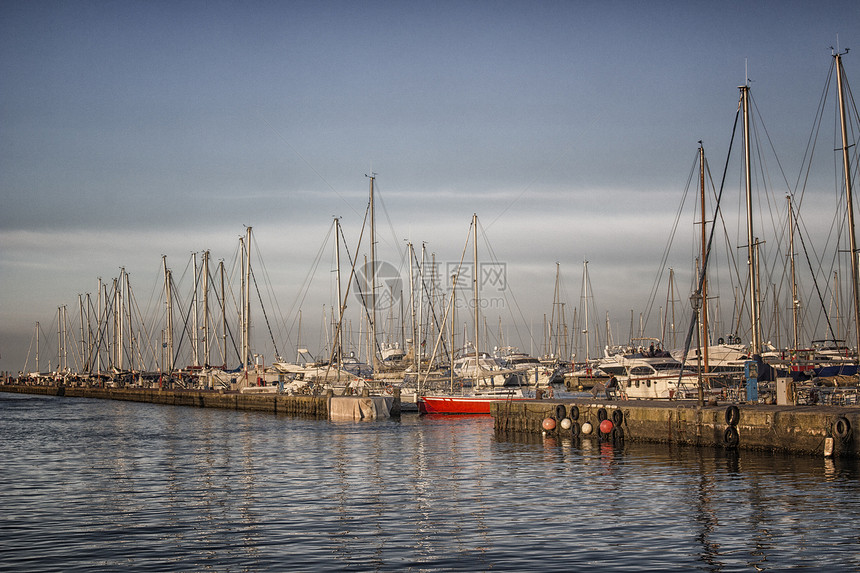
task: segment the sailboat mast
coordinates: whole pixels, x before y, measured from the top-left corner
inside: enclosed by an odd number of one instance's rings
[[[795,229],[791,196],[787,195],[789,223],[789,247],[790,263],[791,285],[793,328],[793,348],[797,349],[799,344],[799,331],[798,312],[799,302],[797,292],[797,287],[795,269],[794,235]]]
[[[372,309],[371,332],[371,338],[372,366],[374,374],[377,372],[377,336],[376,295],[376,247],[375,224],[374,199],[374,185],[375,175],[371,174],[369,177],[370,181],[370,248],[371,262],[370,266],[371,280],[371,303]]]
[[[192,346],[192,362],[193,366],[199,366],[199,281],[199,272],[197,264],[197,252],[192,253],[194,287],[192,302],[193,311],[192,324],[193,333],[191,338]]]
[[[210,254],[207,249],[203,254],[202,283],[203,315],[203,325],[202,329],[203,335],[203,356],[204,364],[208,367],[211,363],[211,355],[209,329],[210,316],[208,299],[209,283],[209,258]]]
[[[340,231],[339,218],[335,218],[335,231],[336,259],[337,289],[338,307],[337,352],[336,356],[338,365],[338,379],[343,366],[343,329],[342,324],[345,307],[345,302],[342,297],[341,275],[340,262]]]
[[[748,269],[749,275],[748,284],[750,297],[751,321],[751,354],[759,354],[761,350],[760,329],[759,319],[760,315],[756,278],[758,272],[756,243],[753,231],[752,204],[750,133],[749,106],[749,85],[740,86],[743,110],[744,126],[745,187],[746,193],[746,205],[748,246]]]
[[[249,340],[250,332],[250,282],[251,266],[250,262],[251,246],[251,232],[252,228],[249,226],[246,231],[246,238],[243,251],[245,265],[243,279],[243,325],[242,323],[243,333],[242,361],[245,380],[245,385],[247,385],[249,377],[248,369],[249,361],[249,350],[250,344]]]
[[[843,163],[847,204],[850,247],[852,278],[852,288],[854,300],[855,346],[860,360],[860,295],[858,288],[858,266],[853,203],[852,187],[849,154],[849,149],[847,137],[845,103],[844,102],[843,69],[840,53],[834,54],[836,66],[839,102],[842,145]]]
[[[166,331],[167,361],[165,366],[167,374],[173,372],[173,324],[172,303],[171,280],[171,271],[167,268],[166,255],[163,255],[163,264],[165,284],[166,323]]]
[[[585,359],[586,367],[588,367],[590,356],[590,352],[588,328],[589,325],[588,320],[588,276],[587,267],[588,261],[584,261],[583,280],[583,293],[584,300],[583,321],[583,327],[582,331],[585,338]]]
[[[475,374],[476,378],[475,382],[477,386],[480,367],[479,356],[479,332],[480,328],[479,321],[478,275],[478,251],[477,240],[478,236],[477,227],[477,216],[475,212],[473,215],[473,259],[474,263],[473,272],[473,291],[474,303],[475,349],[476,363]]]
[[[707,292],[707,279],[702,281],[702,294],[701,324],[702,334],[701,338],[702,350],[701,354],[703,362],[703,373],[709,373],[708,350],[709,343],[708,332],[708,315]],[[707,252],[706,222],[705,213],[705,174],[704,151],[703,146],[700,141],[699,153],[700,165],[701,214],[701,233],[702,263],[703,265],[706,258]],[[706,269],[702,269],[703,274]]]

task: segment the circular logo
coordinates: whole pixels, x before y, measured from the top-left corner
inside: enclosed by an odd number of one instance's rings
[[[357,268],[355,276],[356,285],[355,296],[366,309],[373,309],[374,303],[377,311],[385,310],[396,307],[400,303],[403,293],[403,283],[400,275],[396,267],[384,261],[376,261],[374,268],[368,268],[365,274],[365,268]],[[372,286],[375,281],[375,298],[372,293]]]

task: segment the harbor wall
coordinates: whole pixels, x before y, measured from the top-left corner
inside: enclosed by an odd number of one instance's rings
[[[532,433],[574,438],[618,442],[633,441],[679,444],[721,448],[775,451],[823,456],[860,457],[860,408],[832,406],[792,406],[728,404],[698,407],[695,402],[562,400],[495,402],[490,406],[496,432]],[[601,431],[602,418],[612,422],[610,432]],[[583,430],[587,422],[593,428],[587,435]]]
[[[255,411],[320,418],[328,418],[330,414],[330,403],[332,396],[327,394],[317,396],[303,395],[290,395],[271,393],[236,393],[200,390],[170,390],[150,388],[106,388],[59,386],[0,385],[0,391],[43,395],[132,401],[168,405]],[[387,397],[389,416],[398,416],[400,412],[399,392],[397,396]],[[356,396],[336,399],[360,401],[368,397]],[[368,411],[357,407],[357,412]]]

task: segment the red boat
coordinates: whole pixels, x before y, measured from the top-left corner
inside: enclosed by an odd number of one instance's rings
[[[425,395],[418,398],[418,406],[420,414],[490,414],[490,403],[496,401],[516,401],[534,399],[524,396],[521,390],[502,389],[478,392],[470,395],[447,395],[443,394],[433,395]]]

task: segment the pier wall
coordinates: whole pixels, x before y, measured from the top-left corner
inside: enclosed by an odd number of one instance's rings
[[[545,400],[496,402],[490,406],[496,432],[520,432],[609,441],[636,441],[680,444],[709,447],[774,451],[825,456],[860,457],[860,409],[851,407],[815,406],[727,405],[698,407],[695,403],[638,401]],[[613,421],[611,432],[603,433],[600,429],[601,417]],[[592,428],[590,434],[584,434],[583,427],[587,422]]]
[[[319,418],[328,418],[330,414],[330,395],[310,396],[301,395],[297,396],[271,393],[224,393],[216,391],[171,390],[140,388],[109,388],[46,386],[2,385],[0,391],[44,395],[133,401],[169,405],[256,411]],[[399,396],[386,398],[392,403],[388,406],[390,415],[395,416],[400,414]],[[362,397],[354,397],[353,400],[362,400]],[[351,398],[337,398],[342,400]]]

